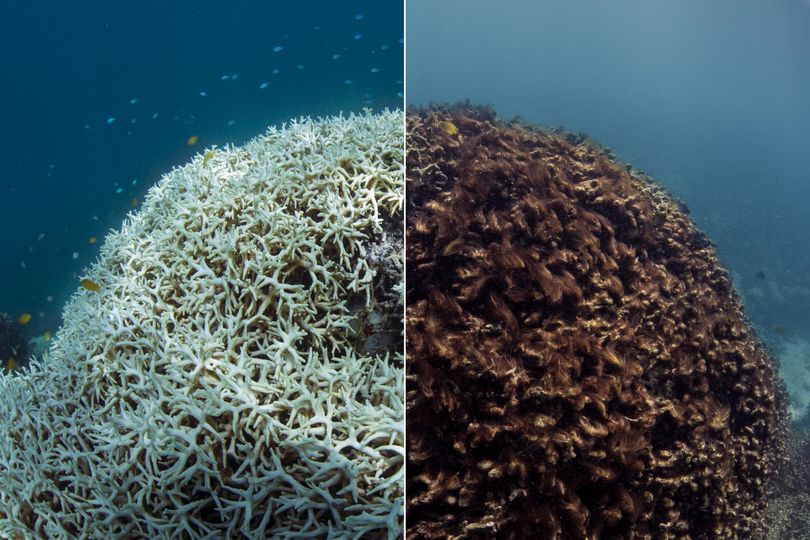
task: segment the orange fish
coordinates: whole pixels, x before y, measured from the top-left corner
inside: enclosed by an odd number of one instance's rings
[[[97,237],[93,236],[89,238],[88,241],[91,244],[95,244],[97,241]]]
[[[99,284],[87,278],[81,280],[81,286],[85,289],[94,292],[99,292],[101,288]]]
[[[43,338],[45,342],[49,342],[51,340],[52,336],[50,332],[49,331],[45,331],[43,335]]]
[[[139,204],[139,200],[137,197],[133,197],[131,200],[131,206],[132,208],[136,208]]]
[[[10,357],[7,361],[6,367],[10,370],[14,370],[17,366],[17,364],[16,360],[12,357]]]
[[[199,141],[199,137],[197,135],[193,135],[188,138],[187,143],[188,146],[193,146]]]
[[[30,313],[24,313],[19,316],[18,320],[19,324],[24,325],[28,323],[31,319],[32,317]]]

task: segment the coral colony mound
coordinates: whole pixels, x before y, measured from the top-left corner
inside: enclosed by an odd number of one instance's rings
[[[771,360],[748,328],[739,300],[709,241],[692,224],[683,208],[648,178],[613,160],[605,150],[581,137],[497,122],[491,111],[463,105],[408,114],[406,263],[407,333],[408,527],[412,538],[627,538],[640,539],[711,538],[757,538],[763,534],[768,484],[781,460],[787,426],[786,400]]]
[[[64,322],[48,354],[14,376],[0,376],[0,538],[262,538],[392,538],[402,530],[404,468],[402,326],[402,220],[404,181],[402,112],[298,122],[270,131],[241,147],[213,148],[165,176],[150,192],[141,211],[130,215],[120,231],[108,234],[97,263],[87,270],[83,286],[64,307]]]

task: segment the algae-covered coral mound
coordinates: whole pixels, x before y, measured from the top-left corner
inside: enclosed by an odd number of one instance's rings
[[[766,487],[776,467],[786,427],[786,401],[771,361],[746,324],[740,304],[710,242],[694,227],[684,208],[644,176],[611,159],[607,152],[583,138],[497,122],[491,112],[462,105],[451,109],[436,108],[407,116],[407,333],[408,525],[412,538],[625,538],[648,539],[703,538],[755,538],[763,535]]]
[[[48,354],[17,376],[0,376],[0,536],[55,538],[143,538],[394,537],[401,531],[404,453],[401,330],[401,228],[404,182],[402,112],[291,123],[235,148],[212,149],[164,177],[148,194],[142,209],[106,238],[98,262],[87,271],[90,286],[79,290],[64,308],[65,321]]]

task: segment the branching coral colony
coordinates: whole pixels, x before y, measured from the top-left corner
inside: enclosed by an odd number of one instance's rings
[[[697,231],[680,205],[644,176],[608,159],[607,153],[584,140],[496,122],[489,111],[459,105],[407,116],[407,329],[408,529],[412,538],[665,539],[762,538],[766,489],[784,445],[787,403],[771,361],[748,328],[738,300],[711,244]]]
[[[87,277],[100,284],[100,291],[79,290],[64,308],[65,322],[48,354],[17,376],[0,377],[0,536],[14,538],[264,538],[391,538],[401,534],[403,512],[402,263],[403,157],[402,112],[296,122],[239,146],[212,150],[164,177],[119,232],[110,233]]]

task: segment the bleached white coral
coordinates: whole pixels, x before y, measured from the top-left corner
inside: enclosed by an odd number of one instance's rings
[[[402,350],[399,338],[380,349],[365,346],[374,321],[388,315],[396,322],[382,331],[402,328],[396,291],[380,291],[382,284],[398,285],[397,266],[380,258],[392,236],[401,237],[404,173],[402,112],[387,112],[313,121],[305,120],[268,132],[241,147],[212,149],[164,177],[119,231],[108,234],[98,260],[86,273],[101,291],[79,290],[64,307],[64,323],[47,355],[16,376],[0,375],[0,536],[15,538],[244,538],[390,538],[402,534],[404,458]],[[400,260],[398,249],[387,251]]]

